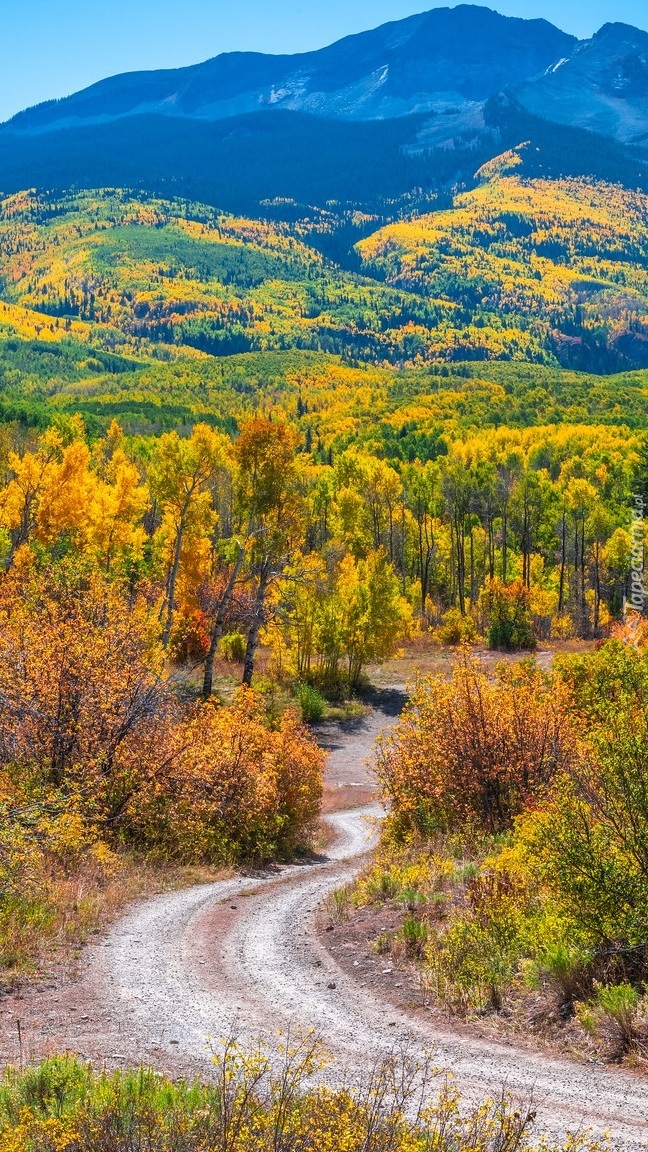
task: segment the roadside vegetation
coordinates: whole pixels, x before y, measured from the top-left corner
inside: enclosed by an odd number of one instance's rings
[[[634,477],[643,475],[641,442],[602,431],[507,433],[455,442],[439,460],[398,466],[361,447],[349,447],[320,464],[293,424],[276,416],[244,420],[231,434],[200,422],[187,434],[128,437],[114,419],[102,436],[90,436],[80,416],[56,416],[42,433],[4,424],[0,441],[0,553],[3,571],[0,580],[0,962],[5,973],[38,967],[38,949],[83,938],[104,913],[132,892],[128,867],[215,867],[280,858],[310,849],[318,819],[323,758],[305,725],[360,713],[367,668],[388,658],[414,634],[451,647],[483,638],[496,651],[532,650],[543,636],[605,635],[629,585],[632,547],[624,509]],[[554,692],[520,682],[511,690],[524,713],[524,740],[543,740],[542,716],[552,715]],[[549,768],[527,747],[529,783],[496,803],[510,816],[532,787],[544,786]],[[438,802],[452,810],[451,789]]]
[[[133,1149],[167,1152],[364,1152],[525,1152],[605,1152],[609,1145],[576,1133],[562,1144],[547,1140],[536,1129],[532,1104],[517,1106],[504,1096],[475,1105],[462,1102],[452,1084],[428,1062],[417,1064],[405,1054],[388,1058],[359,1084],[342,1088],[314,1087],[310,1078],[327,1064],[317,1040],[307,1036],[281,1045],[272,1058],[261,1048],[244,1050],[230,1040],[215,1060],[211,1083],[173,1081],[146,1068],[108,1074],[69,1056],[54,1057],[31,1069],[8,1069],[0,1082],[0,1152],[129,1152]]]
[[[451,680],[433,677],[420,681],[395,731],[382,742],[379,771],[390,809],[377,861],[345,900],[345,916],[353,905],[401,907],[398,929],[378,935],[373,946],[397,961],[418,966],[425,996],[453,1012],[470,1017],[490,1017],[508,1026],[586,1048],[588,1034],[606,1059],[645,1063],[648,1053],[646,844],[648,839],[647,776],[648,651],[629,626],[598,650],[558,657],[550,674],[528,659],[500,666],[494,678],[487,678],[467,654],[455,667]]]

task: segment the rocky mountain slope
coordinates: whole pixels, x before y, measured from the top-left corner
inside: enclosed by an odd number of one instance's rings
[[[534,178],[589,177],[648,190],[648,34],[624,25],[607,25],[591,41],[580,43],[545,21],[506,18],[481,6],[461,5],[453,9],[439,8],[345,39],[319,51],[293,56],[229,53],[185,69],[126,74],[104,80],[80,93],[24,111],[0,127],[0,195],[31,187],[58,192],[72,188],[126,187],[168,197],[179,195],[237,213],[289,221],[335,204],[391,219],[432,206],[458,184],[471,185],[478,169],[501,153],[525,143],[520,174]],[[336,243],[325,250],[337,260],[343,245]]]
[[[532,112],[554,122],[585,128],[625,143],[643,145],[648,141],[648,33],[620,23],[606,25],[589,41],[577,46],[569,57],[558,61],[541,77],[525,83],[518,89],[517,95],[522,104]]]
[[[301,112],[337,119],[363,120],[384,119],[416,113],[455,112],[467,104],[484,102],[495,92],[538,76],[575,49],[577,41],[543,20],[509,19],[480,6],[462,5],[453,9],[439,8],[344,39],[319,51],[287,57],[248,53],[227,53],[188,68],[128,74],[107,79],[63,100],[49,102],[15,116],[6,129],[16,133],[38,133],[107,122],[127,116],[156,115],[213,121],[265,110]]]

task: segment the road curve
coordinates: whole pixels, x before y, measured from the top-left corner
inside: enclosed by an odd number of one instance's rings
[[[161,1056],[170,1065],[208,1068],[212,1048],[235,1027],[244,1038],[276,1038],[277,1029],[314,1027],[338,1065],[357,1072],[404,1041],[417,1050],[434,1050],[436,1064],[454,1072],[459,1089],[472,1099],[501,1091],[503,1084],[511,1093],[534,1098],[540,1128],[557,1137],[581,1127],[612,1134],[615,1148],[639,1149],[648,1146],[648,1081],[620,1070],[552,1058],[415,1019],[379,1000],[339,968],[319,939],[314,924],[317,907],[333,890],[353,877],[364,855],[375,843],[380,811],[375,804],[327,816],[333,837],[324,858],[314,863],[288,866],[262,877],[239,877],[155,897],[135,907],[87,952],[85,986],[91,985],[111,1016],[119,1019],[122,1051]],[[368,720],[334,745],[331,773],[337,787],[367,786],[362,760],[376,732],[391,720],[376,709]]]

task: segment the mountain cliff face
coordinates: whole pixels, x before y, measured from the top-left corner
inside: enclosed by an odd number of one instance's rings
[[[553,122],[584,128],[626,143],[643,145],[648,141],[648,33],[620,23],[606,25],[589,41],[578,45],[568,58],[560,60],[541,77],[523,84],[518,90],[517,97],[527,109]]]
[[[469,102],[482,102],[502,88],[517,85],[542,73],[572,52],[578,42],[545,21],[505,18],[486,8],[464,5],[454,9],[440,8],[346,38],[322,50],[294,56],[228,53],[192,67],[175,70],[127,74],[108,79],[68,98],[44,104],[19,114],[6,126],[10,132],[33,133],[105,122],[127,116],[151,114],[213,121],[269,109],[302,112],[338,119],[371,120],[442,110]]]

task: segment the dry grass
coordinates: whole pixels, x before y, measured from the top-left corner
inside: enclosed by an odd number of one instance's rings
[[[7,988],[41,977],[54,964],[65,966],[92,935],[102,930],[116,918],[129,903],[157,893],[223,877],[223,870],[153,863],[135,855],[121,854],[108,870],[98,862],[86,861],[67,875],[53,868],[43,876],[39,894],[31,897],[15,897],[5,902],[0,911],[0,979]]]
[[[413,683],[418,677],[436,674],[450,676],[462,649],[455,647],[443,647],[433,641],[430,633],[418,635],[406,643],[398,654],[381,665],[367,669],[369,679],[378,686],[396,683]],[[536,658],[541,665],[549,664],[555,654],[584,653],[593,649],[596,641],[572,640],[554,640],[540,644],[535,654]],[[524,653],[508,654],[490,650],[482,644],[476,644],[471,651],[487,673],[493,670],[497,664],[518,661]]]

